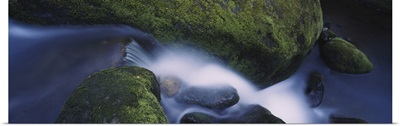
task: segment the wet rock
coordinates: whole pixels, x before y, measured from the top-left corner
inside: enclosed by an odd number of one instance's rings
[[[118,2],[102,0],[82,0],[74,1],[52,0],[13,0],[9,2],[9,11],[10,18],[19,21],[32,24],[51,25],[71,25],[124,24],[139,29],[152,35],[164,45],[177,45],[173,48],[183,49],[189,46],[198,48],[210,54],[211,59],[224,59],[224,64],[237,71],[260,88],[265,88],[270,86],[289,77],[297,70],[309,50],[311,50],[322,29],[322,13],[320,0],[302,0],[286,1],[282,0],[256,1],[228,1],[224,2],[216,1],[172,1],[154,0],[122,1]],[[139,36],[134,39],[147,50],[151,50],[154,45],[147,42],[147,38],[141,41]],[[296,56],[301,57],[299,60],[293,61]]]
[[[103,70],[92,75],[81,83],[73,92],[64,105],[56,121],[58,123],[167,123],[167,119],[159,102],[159,97],[160,97],[158,84],[154,74],[150,71],[146,69],[138,67],[120,67]]]
[[[234,117],[230,117],[218,120],[219,123],[285,123],[283,120],[275,116],[267,109],[259,105],[249,105],[244,108],[240,109],[240,110],[245,112],[241,113],[240,113]]]
[[[178,93],[182,83],[180,79],[178,77],[172,76],[163,76],[159,78],[160,82],[159,80],[160,83],[161,93],[167,96],[167,97],[171,97]]]
[[[361,119],[357,118],[353,118],[337,117],[330,117],[330,123],[367,123],[367,122]]]
[[[194,104],[208,108],[213,109],[223,109],[231,106],[235,104],[239,101],[239,96],[236,89],[228,85],[217,85],[219,86],[201,87],[190,87],[184,90],[176,97],[176,101],[181,103]]]
[[[198,112],[191,112],[193,113],[188,113],[184,115],[180,121],[180,123],[213,123],[218,119],[210,115],[204,113]]]
[[[250,105],[246,107],[249,108],[251,108],[239,118],[238,117],[239,122],[246,123],[284,123],[284,121],[279,118],[275,116],[267,109],[259,105]]]
[[[330,68],[336,71],[344,73],[355,74],[359,74],[368,73],[372,71],[373,69],[373,65],[366,55],[352,44],[340,38],[336,37],[329,42],[324,44],[320,44],[320,55],[326,65]]]
[[[323,75],[320,73],[313,72],[315,73],[311,73],[307,83],[306,91],[305,92],[309,99],[310,99],[311,103],[311,107],[316,107],[320,105],[323,99],[324,93],[324,88]]]

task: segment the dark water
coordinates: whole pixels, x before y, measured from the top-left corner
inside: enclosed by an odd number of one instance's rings
[[[324,22],[331,22],[331,30],[337,33],[338,35],[348,39],[368,56],[374,65],[374,69],[372,73],[361,75],[347,75],[328,70],[324,74],[326,78],[326,95],[322,105],[328,107],[337,108],[336,114],[344,116],[361,118],[371,123],[392,123],[392,19],[391,14],[380,13],[375,9],[360,5],[360,4],[352,0],[321,0],[322,8],[324,16]],[[317,66],[324,66],[320,60],[316,58],[314,59],[319,65]],[[303,65],[308,65],[310,61],[306,60]],[[313,51],[315,54],[317,51]]]
[[[9,27],[9,109],[9,122],[12,123],[50,123],[54,122],[64,103],[74,89],[79,84],[90,75],[97,71],[114,66],[118,66],[123,57],[123,53],[121,53],[121,39],[131,37],[140,40],[146,40],[148,36],[144,33],[126,26],[93,26],[89,27],[79,26],[65,26],[49,27],[27,26],[10,20]]]
[[[149,51],[154,44],[151,37],[140,31],[124,26],[103,26],[85,27],[81,26],[71,27],[64,26],[52,27],[46,27],[26,26],[10,20],[9,36],[9,123],[53,123],[57,117],[64,103],[75,87],[87,77],[97,71],[117,65],[121,59],[121,38],[132,37],[144,46]],[[320,59],[318,45],[304,61],[300,69],[286,81],[304,83],[309,73],[315,71],[321,72],[325,77],[325,96],[321,105],[315,109],[328,110],[323,112],[339,116],[360,118],[372,123],[392,123],[392,83],[391,16],[379,13],[372,9],[357,5],[354,1],[344,0],[321,0],[324,14],[324,20],[332,24],[331,29],[340,35],[349,39],[370,58],[375,67],[372,73],[360,75],[354,75],[338,73],[327,68]],[[271,112],[284,114],[288,112],[271,107]],[[274,86],[270,88],[259,92],[252,92],[258,95],[273,90]],[[326,123],[328,118],[325,118],[307,122]],[[293,88],[303,87],[298,85],[287,85]],[[276,85],[285,85],[285,81]],[[303,89],[295,90],[301,93]],[[142,42],[153,43],[149,45]]]

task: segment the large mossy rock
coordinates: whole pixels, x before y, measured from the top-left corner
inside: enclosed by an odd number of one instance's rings
[[[121,67],[117,68],[113,68],[101,71],[94,74],[88,78],[74,90],[72,94],[66,102],[56,122],[59,123],[168,123],[162,108],[159,102],[160,100],[159,86],[157,82],[154,74],[150,71],[143,68],[135,67]]]
[[[318,107],[322,102],[324,94],[324,84],[323,79],[324,79],[322,74],[317,72],[312,72],[314,73],[311,73],[307,82],[306,90],[305,93],[308,97],[311,103],[311,107]]]
[[[216,85],[218,86],[200,87],[190,87],[184,90],[176,97],[176,101],[180,103],[194,104],[197,105],[212,109],[224,109],[234,105],[235,104],[239,101],[239,96],[236,89],[228,85]]]
[[[336,37],[329,42],[324,44],[320,44],[320,53],[323,60],[326,65],[330,68],[336,71],[344,73],[355,74],[359,74],[368,73],[372,71],[373,69],[373,65],[365,54],[354,46],[354,45],[340,38]]]
[[[189,1],[172,1],[152,0],[134,1],[86,0],[63,1],[61,0],[11,0],[9,3],[10,13],[10,18],[20,21],[29,23],[50,25],[57,24],[126,24],[151,34],[163,44],[168,45],[172,48],[181,48],[192,47],[204,50],[211,59],[217,58],[230,67],[241,73],[259,87],[264,88],[287,78],[295,72],[299,67],[303,59],[312,48],[319,35],[322,28],[322,13],[319,0],[295,0],[287,1],[283,0],[235,1],[220,0],[214,1],[193,0]]]

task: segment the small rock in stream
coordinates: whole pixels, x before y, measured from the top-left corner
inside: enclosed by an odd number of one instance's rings
[[[222,109],[227,108],[234,105],[235,104],[239,101],[239,96],[236,89],[231,86],[227,85],[217,85],[219,86],[203,87],[190,87],[184,90],[176,97],[176,101],[180,103],[194,104],[208,108],[213,109]]]
[[[317,73],[315,72],[310,74],[310,77],[307,83],[306,91],[305,92],[309,99],[310,99],[311,103],[311,107],[315,108],[316,107],[320,105],[323,99],[324,94],[324,90],[323,75],[321,73]]]

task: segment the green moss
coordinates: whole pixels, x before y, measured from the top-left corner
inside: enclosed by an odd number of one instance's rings
[[[152,34],[157,39],[165,45],[175,45],[174,48],[180,48],[191,47],[201,49],[215,57],[222,59],[222,62],[243,75],[261,88],[267,87],[288,77],[296,71],[309,50],[312,48],[322,28],[322,14],[319,0],[302,0],[286,1],[282,0],[270,1],[259,1],[255,0],[239,1],[228,1],[224,0],[206,1],[201,0],[183,1],[168,1],[168,2],[157,0],[133,1],[89,0],[82,0],[66,1],[58,0],[22,2],[19,0],[12,0],[10,3],[10,17],[17,20],[30,23],[43,24],[126,24]]]
[[[168,123],[159,101],[159,91],[157,82],[153,73],[143,68],[135,67],[120,67],[118,68],[113,68],[101,71],[94,74],[84,81],[72,94],[66,102],[56,122],[59,123]]]
[[[329,42],[325,44],[322,44],[320,49],[321,53],[321,56],[326,65],[330,68],[339,72],[354,74],[358,74],[367,73],[371,72],[373,69],[373,65],[365,54],[350,43],[340,38],[336,37],[337,38],[334,38]]]

